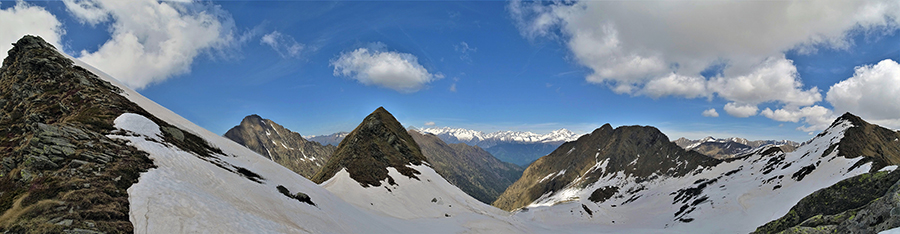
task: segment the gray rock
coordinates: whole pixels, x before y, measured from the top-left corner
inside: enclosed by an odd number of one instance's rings
[[[83,165],[89,163],[86,161],[74,159],[69,163],[69,167],[73,168],[77,168],[82,166]]]
[[[173,127],[169,127],[163,126],[164,127],[160,127],[163,132],[167,133],[172,136],[177,140],[179,141],[183,141],[184,139],[184,135],[182,131],[178,129]]]
[[[76,228],[74,229],[64,230],[63,232],[67,234],[104,234],[106,233],[102,232],[91,230]]]
[[[28,167],[41,170],[54,169],[59,167],[59,165],[50,160],[48,157],[41,155],[28,155],[24,163],[25,166]]]
[[[74,220],[70,219],[66,219],[58,222],[56,222],[57,225],[70,226],[72,225]]]

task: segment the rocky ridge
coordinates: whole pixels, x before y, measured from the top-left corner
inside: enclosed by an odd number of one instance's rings
[[[262,118],[257,115],[249,115],[242,119],[241,124],[234,127],[227,131],[224,136],[278,163],[307,178],[311,178],[320,169],[325,165],[333,153],[336,147],[331,145],[322,145],[317,142],[309,141],[305,139],[298,133],[289,130],[271,120]]]
[[[77,65],[39,37],[25,36],[13,45],[0,70],[0,153],[2,164],[0,172],[0,210],[4,211],[0,221],[0,230],[11,233],[128,233],[133,231],[133,226],[129,220],[129,202],[126,190],[137,181],[140,173],[154,167],[147,154],[127,145],[121,140],[108,137],[113,131],[112,122],[120,113],[147,113],[119,94],[121,90]]]

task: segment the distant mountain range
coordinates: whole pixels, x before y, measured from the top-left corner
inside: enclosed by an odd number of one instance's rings
[[[522,166],[526,166],[538,158],[551,152],[564,142],[576,140],[582,134],[577,134],[566,129],[560,129],[547,134],[537,134],[532,132],[516,131],[500,131],[489,133],[474,130],[459,128],[441,127],[439,128],[431,128],[413,129],[416,131],[435,135],[448,144],[463,143],[472,146],[478,146],[502,161],[511,163]],[[337,145],[347,135],[346,131],[332,134],[306,137],[310,140],[318,142],[324,145],[330,144]]]
[[[517,143],[521,144],[530,143],[540,143],[555,144],[564,142],[577,140],[580,135],[565,129],[559,129],[547,134],[537,134],[532,132],[514,131],[499,131],[490,133],[460,128],[440,127],[442,128],[429,128],[417,129],[421,132],[434,134],[449,144],[458,143],[463,143],[484,148],[490,148],[501,143]]]
[[[794,151],[798,147],[802,145],[801,143],[785,140],[758,140],[752,141],[742,138],[735,137],[729,138],[714,138],[709,136],[698,140],[690,140],[682,137],[672,142],[685,149],[699,152],[705,155],[719,159],[726,159],[736,157],[750,153],[756,149],[766,146],[775,146],[779,147],[786,152]]]
[[[338,146],[343,139],[350,133],[348,132],[337,132],[339,133],[335,133],[328,135],[319,135],[305,136],[303,137],[310,141],[318,142],[323,145],[327,145]]]

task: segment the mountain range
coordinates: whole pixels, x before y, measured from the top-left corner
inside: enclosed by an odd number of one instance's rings
[[[511,163],[522,166],[526,166],[538,158],[551,152],[564,142],[576,140],[580,135],[565,129],[560,129],[547,134],[538,134],[530,132],[516,131],[500,131],[489,133],[474,130],[459,128],[442,127],[440,128],[431,128],[413,129],[420,132],[435,135],[448,144],[452,144],[463,143],[472,146],[478,146],[502,161]],[[308,137],[312,141],[316,141],[322,144],[331,144],[335,145],[341,141],[345,136],[345,132],[333,133],[335,134],[314,136]]]
[[[327,135],[318,135],[306,136],[305,138],[309,140],[309,141],[313,141],[318,142],[323,145],[331,145],[336,146],[350,133],[348,132],[337,132],[339,133],[335,133]]]
[[[0,69],[0,140],[0,193],[0,231],[11,233],[456,233],[785,233],[817,232],[866,233],[900,230],[899,173],[900,153],[900,132],[873,125],[850,113],[843,114],[825,130],[790,153],[775,145],[761,146],[748,153],[722,160],[681,148],[653,126],[604,126],[566,143],[530,164],[490,207],[449,182],[437,169],[441,159],[426,156],[432,147],[444,147],[429,134],[421,143],[383,107],[371,112],[334,150],[333,154],[311,180],[234,141],[204,129],[148,99],[99,70],[62,54],[39,37],[26,36],[15,43]],[[447,151],[466,152],[474,149]]]
[[[719,159],[727,159],[747,154],[761,147],[770,146],[776,146],[787,152],[793,151],[802,144],[787,140],[760,140],[750,141],[746,139],[737,137],[727,138],[714,138],[710,136],[697,140],[690,140],[682,137],[672,142],[685,149],[694,151]]]

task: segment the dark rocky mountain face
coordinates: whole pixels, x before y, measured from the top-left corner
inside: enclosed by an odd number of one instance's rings
[[[389,177],[387,167],[395,167],[402,175],[414,178],[421,173],[407,166],[411,165],[420,165],[427,160],[414,140],[397,120],[387,111],[381,106],[369,115],[352,131],[346,137],[339,145],[332,157],[324,167],[311,178],[314,183],[321,183],[329,179],[342,169],[346,169],[352,178],[364,187],[381,185],[381,181],[387,179],[389,184],[393,184],[393,178]]]
[[[508,188],[492,205],[505,210],[513,210],[529,204],[544,194],[557,191],[567,186],[583,187],[594,182],[605,175],[621,171],[626,175],[651,179],[650,175],[681,176],[690,173],[699,166],[714,166],[722,161],[691,151],[686,151],[672,142],[655,127],[625,126],[614,129],[607,124],[587,135],[582,136],[577,141],[564,143],[552,153],[537,160],[525,170],[521,178]],[[593,170],[593,167],[603,160],[608,160],[604,170]],[[582,177],[575,184],[569,184],[577,177]],[[556,173],[552,178],[546,178],[545,175]]]
[[[846,113],[837,119],[835,123],[842,120],[847,120],[855,126],[846,130],[844,138],[837,147],[840,154],[849,157],[853,157],[864,156],[874,162],[873,168],[879,168],[889,165],[900,165],[900,131],[895,131],[876,125],[868,123],[859,117],[850,113]]]
[[[336,148],[335,146],[329,145],[324,146],[316,142],[308,141],[298,133],[289,130],[269,119],[264,119],[257,115],[249,115],[243,119],[240,125],[234,127],[226,132],[224,136],[250,149],[307,178],[311,178],[320,168],[326,164]]]
[[[476,199],[487,204],[492,203],[505,189],[519,178],[524,168],[511,163],[502,162],[486,151],[477,146],[471,146],[461,143],[449,145],[433,134],[424,134],[414,130],[407,131],[420,147],[424,155],[439,174],[448,181]]]
[[[78,229],[108,233],[131,233],[134,226],[129,222],[129,202],[126,190],[138,180],[139,174],[154,166],[146,154],[120,140],[107,137],[113,130],[113,120],[122,113],[128,112],[152,116],[119,94],[121,90],[84,69],[76,65],[39,37],[27,36],[15,43],[0,69],[0,165],[0,209],[4,212],[0,220],[0,231],[15,233],[69,233]],[[171,127],[158,120],[161,126]]]

